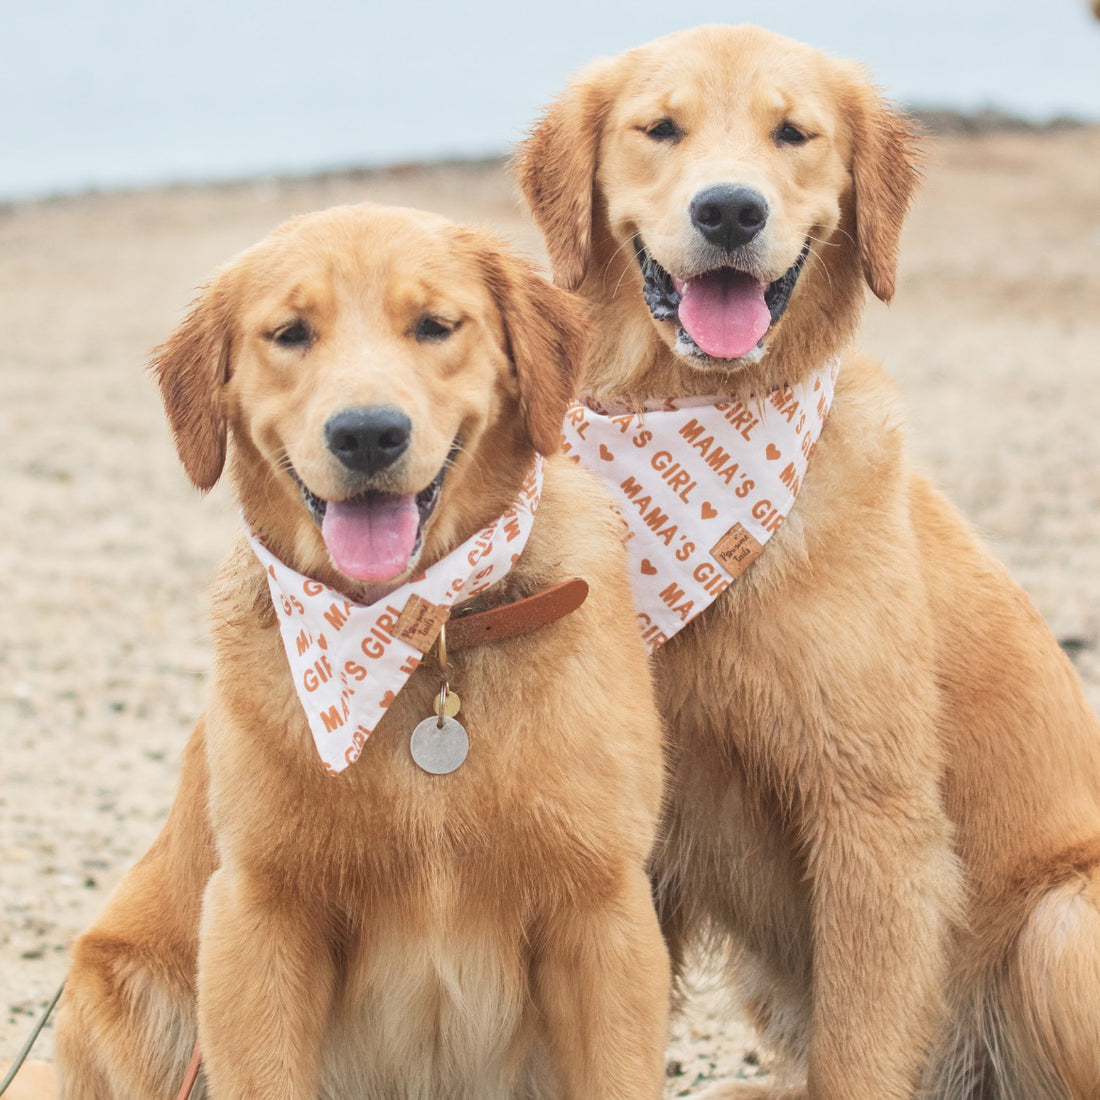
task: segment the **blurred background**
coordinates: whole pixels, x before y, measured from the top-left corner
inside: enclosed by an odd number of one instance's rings
[[[991,109],[1038,123],[1061,117],[1100,120],[1100,26],[1085,0],[922,0],[917,4],[814,0],[560,0],[553,4],[495,0],[455,3],[363,0],[200,0],[171,4],[158,0],[40,0],[8,10],[0,46],[0,201],[76,191],[499,155],[520,138],[538,110],[561,86],[566,76],[594,57],[615,53],[669,31],[705,22],[755,22],[866,64],[889,96],[909,106],[973,112]]]

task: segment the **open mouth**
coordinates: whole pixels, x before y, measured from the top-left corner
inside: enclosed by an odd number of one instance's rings
[[[356,580],[377,583],[393,580],[413,567],[422,548],[424,530],[438,503],[446,475],[460,447],[457,437],[447,460],[427,487],[415,494],[402,494],[371,490],[344,500],[325,500],[309,490],[294,470],[290,471],[314,520],[320,528],[323,541],[336,567],[345,575]]]
[[[722,266],[686,280],[677,280],[653,259],[638,236],[632,241],[643,275],[645,301],[657,321],[675,320],[678,324],[677,351],[685,355],[730,360],[742,358],[762,349],[767,332],[783,316],[809,251],[808,238],[796,262],[779,278],[767,284],[731,266]]]

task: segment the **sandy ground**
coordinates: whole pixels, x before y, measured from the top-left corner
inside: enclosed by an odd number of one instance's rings
[[[148,351],[168,334],[212,268],[292,213],[366,198],[428,208],[494,227],[528,253],[539,253],[538,237],[517,208],[505,171],[494,164],[402,170],[301,182],[161,190],[0,207],[0,451],[4,504],[0,546],[0,1060],[12,1056],[67,968],[66,945],[91,921],[112,887],[152,839],[165,816],[184,739],[203,702],[209,658],[204,592],[237,524],[228,496],[219,489],[203,501],[189,488],[176,461],[154,389],[142,369]],[[926,184],[905,235],[901,281],[893,307],[869,307],[862,341],[886,360],[908,403],[916,458],[992,542],[1076,660],[1094,707],[1100,705],[1100,236],[1100,129],[942,137],[933,144]],[[711,996],[695,1001],[670,1042],[669,1095],[681,1095],[716,1077],[764,1073],[767,1060]],[[47,1029],[35,1054],[48,1060],[53,1046]]]

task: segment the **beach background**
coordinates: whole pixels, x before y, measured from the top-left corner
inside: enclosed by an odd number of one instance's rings
[[[92,920],[115,883],[154,838],[172,797],[181,746],[204,701],[210,658],[205,591],[237,527],[233,505],[221,487],[200,499],[179,468],[154,388],[143,370],[149,350],[167,336],[212,268],[295,212],[366,199],[424,207],[490,227],[541,260],[540,240],[518,202],[501,157],[570,73],[589,60],[694,22],[752,20],[868,64],[885,91],[931,123],[927,177],[904,236],[898,295],[890,309],[871,301],[860,341],[884,360],[908,409],[913,456],[977,527],[1027,590],[1081,672],[1090,702],[1100,709],[1100,27],[1084,2],[927,2],[911,13],[873,2],[613,4],[567,2],[530,11],[512,3],[394,8],[323,0],[303,10],[284,1],[204,0],[174,11],[126,0],[95,10],[74,0],[46,0],[9,21],[0,56],[0,501],[0,1062],[13,1056],[67,969],[67,946]],[[669,1095],[685,1094],[721,1077],[767,1073],[767,1055],[706,990],[677,1024],[669,1049]],[[47,1028],[35,1057],[50,1059],[53,1039]]]

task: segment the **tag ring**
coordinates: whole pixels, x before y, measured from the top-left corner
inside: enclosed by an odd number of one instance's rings
[[[437,643],[437,652],[441,674],[441,683],[439,697],[439,706],[437,728],[442,729],[444,724],[445,716],[445,706],[449,692],[446,637],[446,623],[440,627]]]
[[[445,715],[445,706],[449,692],[447,679],[445,677],[441,683],[439,698],[439,711],[438,715],[437,728],[443,729]]]

